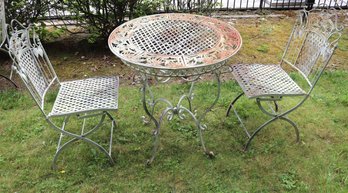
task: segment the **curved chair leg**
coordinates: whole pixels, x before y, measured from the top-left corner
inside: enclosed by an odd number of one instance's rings
[[[4,75],[0,74],[0,79],[2,79],[2,78],[6,80],[7,82],[11,84],[11,86],[17,89],[18,89],[18,85],[12,80],[8,77]]]
[[[244,148],[244,151],[247,151],[249,147],[251,142],[258,133],[266,126],[277,119],[276,117],[273,118],[267,121],[254,131],[248,140]]]
[[[226,117],[228,117],[230,113],[230,111],[235,103],[236,103],[239,98],[244,95],[244,92],[243,92],[237,96],[230,104],[228,109],[226,113]]]
[[[81,140],[93,145],[103,152],[108,158],[110,162],[110,165],[114,166],[114,161],[110,154],[109,154],[107,150],[97,143],[88,138],[84,137],[83,137],[80,139],[75,138],[70,140],[61,146],[57,151],[54,157],[52,164],[52,169],[57,169],[57,165],[56,164],[58,157],[64,149],[70,145],[68,144],[71,144],[76,141]]]
[[[272,122],[279,118],[280,119],[286,121],[292,125],[294,127],[296,135],[296,142],[298,143],[300,139],[299,132],[299,130],[297,126],[293,121],[288,118],[284,117],[274,117],[274,118],[269,120],[269,121],[266,122],[257,129],[255,131],[250,137],[247,142],[245,146],[244,150],[247,151],[249,147],[251,142],[258,133],[266,126]]]
[[[249,138],[245,147],[245,150],[247,150],[250,144],[253,139],[261,129],[270,123],[277,119],[280,119],[285,121],[289,123],[294,127],[296,135],[296,142],[298,143],[300,140],[299,130],[297,126],[293,121],[286,117],[286,115],[290,113],[300,106],[308,97],[309,96],[307,96],[298,104],[289,110],[285,112],[279,114],[275,113],[279,111],[279,107],[276,101],[273,101],[275,106],[275,111],[272,112],[274,113],[271,113],[265,110],[261,104],[261,100],[257,99],[257,103],[260,110],[265,114],[269,116],[273,117],[273,118],[266,122],[257,129],[255,131]]]
[[[299,143],[300,139],[299,131],[298,127],[293,121],[286,117],[280,117],[278,118],[288,122],[289,123],[294,127],[296,135],[296,142]]]
[[[54,170],[58,169],[57,168],[57,164],[56,164],[58,157],[65,148],[68,147],[69,144],[73,144],[71,143],[74,142],[80,139],[75,138],[73,139],[72,139],[67,142],[59,148],[57,150],[54,156],[51,167]]]
[[[114,127],[115,127],[116,123],[112,116],[107,112],[104,112],[98,124],[93,128],[87,132],[68,141],[62,145],[60,145],[61,138],[65,135],[62,132],[61,137],[58,143],[58,147],[53,159],[51,168],[55,170],[57,167],[56,163],[58,158],[62,151],[68,147],[71,144],[76,141],[81,140],[86,142],[96,147],[108,157],[109,161],[112,166],[114,165],[114,161],[111,155],[112,136]],[[86,137],[98,130],[104,122],[106,114],[108,116],[112,123],[112,125],[110,129],[111,133],[110,136],[110,140],[109,151],[108,151],[103,147],[99,144],[88,138]]]
[[[108,116],[112,123],[112,127],[110,129],[110,134],[109,149],[109,154],[111,158],[112,143],[113,135],[114,128],[117,126],[117,123],[115,119],[113,118],[109,112],[105,112],[107,116]],[[113,163],[113,160],[112,161]]]

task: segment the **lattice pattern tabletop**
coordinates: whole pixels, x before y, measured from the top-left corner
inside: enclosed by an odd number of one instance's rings
[[[169,14],[163,14],[141,17],[130,21],[116,28],[109,37],[108,43],[111,51],[128,65],[135,69],[148,74],[159,76],[189,76],[202,74],[213,70],[220,67],[239,50],[242,44],[242,39],[238,31],[229,24],[214,18],[189,14],[182,14],[173,13]]]

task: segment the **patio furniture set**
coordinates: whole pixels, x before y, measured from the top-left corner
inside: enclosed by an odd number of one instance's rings
[[[205,154],[214,157],[213,151],[207,150],[203,138],[203,131],[208,127],[203,123],[206,115],[214,106],[220,98],[221,86],[220,76],[229,59],[242,47],[242,37],[236,29],[227,23],[213,18],[190,14],[176,14],[161,14],[142,17],[127,22],[118,27],[110,34],[108,42],[110,50],[128,66],[141,74],[142,88],[142,102],[144,110],[155,126],[153,134],[154,140],[152,155],[146,164],[151,164],[157,153],[159,145],[159,138],[161,125],[164,119],[172,120],[175,115],[184,120],[187,115],[194,120],[202,147]],[[313,12],[301,11],[292,31],[282,58],[279,64],[238,64],[230,66],[231,72],[243,91],[229,105],[226,116],[233,110],[237,117],[248,138],[244,149],[247,150],[255,136],[265,127],[276,120],[283,120],[292,125],[295,130],[297,142],[299,139],[299,131],[297,126],[287,115],[301,106],[309,96],[329,61],[336,47],[341,34],[336,19],[335,11],[331,10]],[[107,156],[111,164],[115,164],[111,154],[113,135],[113,131],[116,125],[116,121],[109,112],[118,110],[118,97],[119,77],[98,77],[72,81],[60,82],[46,53],[35,31],[30,27],[25,27],[14,19],[9,26],[7,41],[7,50],[13,61],[13,68],[19,75],[51,127],[60,133],[57,149],[52,164],[52,168],[57,168],[57,159],[62,151],[76,141],[81,140],[94,146]],[[209,73],[213,74],[217,82],[216,97],[212,104],[204,112],[195,112],[192,103],[194,96],[194,86],[201,76]],[[236,103],[244,94],[248,99],[255,100],[262,113],[267,115],[271,118],[251,133],[245,126],[235,107]],[[150,76],[162,83],[167,83],[173,78],[179,78],[191,84],[189,92],[181,96],[176,104],[167,99],[156,97],[149,83]],[[91,135],[97,131],[106,120],[110,121],[110,129],[109,144],[107,148],[90,139]],[[51,110],[47,110],[45,102],[46,94],[54,87],[58,87],[59,91]],[[301,102],[286,110],[280,109],[278,103],[291,97],[302,97]],[[77,133],[66,130],[69,121],[72,117],[82,121],[81,131]],[[284,69],[299,73],[308,85],[306,90],[290,77]],[[86,129],[86,122],[94,117],[100,118],[99,122],[92,128]],[[155,109],[160,103],[166,106],[159,116],[155,113]],[[63,117],[63,122],[58,125],[53,120],[57,117]],[[64,136],[70,139],[63,143]],[[6,31],[7,27],[3,26],[2,31]],[[4,16],[3,9],[0,15]]]

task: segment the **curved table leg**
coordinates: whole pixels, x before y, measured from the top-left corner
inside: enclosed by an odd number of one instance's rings
[[[211,158],[215,157],[213,151],[207,151],[205,147],[203,136],[203,129],[204,131],[207,127],[206,125],[202,124],[202,122],[204,119],[207,113],[211,111],[214,106],[215,106],[218,101],[220,97],[221,91],[221,87],[220,72],[218,71],[214,71],[214,75],[216,79],[217,83],[217,93],[216,97],[214,101],[204,112],[198,119],[198,127],[200,138],[201,143],[205,154],[209,156]]]
[[[200,140],[204,153],[210,157],[214,157],[214,153],[211,151],[207,151],[204,141],[203,136],[203,130],[206,129],[206,125],[202,124],[202,120],[203,121],[207,113],[211,111],[211,109],[215,106],[217,102],[220,97],[221,87],[220,74],[217,70],[214,74],[218,84],[216,97],[213,103],[199,116],[192,112],[192,105],[193,95],[194,81],[191,82],[191,86],[188,95],[182,95],[178,102],[175,106],[169,101],[163,98],[155,99],[155,98],[148,84],[148,80],[146,75],[143,75],[142,99],[143,107],[146,113],[155,124],[155,128],[153,132],[153,146],[151,158],[146,161],[147,165],[151,164],[155,158],[157,154],[159,143],[160,128],[165,116],[169,114],[167,118],[169,121],[172,120],[173,116],[176,115],[181,119],[185,119],[184,112],[188,113],[193,120],[194,120],[198,130]],[[166,109],[162,111],[161,115],[157,120],[154,115],[154,107],[160,102],[161,102],[167,105]],[[181,103],[185,100],[189,101],[188,102],[188,108],[184,107]],[[147,91],[150,98],[151,99],[147,99]]]
[[[159,145],[160,126],[163,120],[163,119],[168,112],[172,110],[173,109],[168,108],[164,110],[161,115],[157,126],[156,127],[156,128],[153,133],[153,138],[154,136],[153,142],[153,146],[151,158],[146,161],[146,165],[150,165],[153,161],[155,158],[156,157]]]

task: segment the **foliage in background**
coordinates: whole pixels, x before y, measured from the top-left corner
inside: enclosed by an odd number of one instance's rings
[[[200,13],[206,13],[210,14],[213,8],[217,7],[219,4],[218,0],[177,0],[174,4],[172,0],[166,0],[165,3],[165,7],[167,11],[177,10],[182,12],[186,12],[187,11],[192,12],[194,11]]]
[[[66,1],[57,1],[51,4],[51,8],[54,12],[53,15],[58,16],[62,19],[68,16],[72,20],[76,23],[74,24],[87,30],[90,34],[89,38],[89,42],[94,42],[99,39],[106,39],[114,28],[120,25],[129,19],[140,16],[154,13],[158,10],[161,5],[163,0],[102,0],[87,0],[89,1],[82,0],[78,0],[70,1],[64,0]]]
[[[5,0],[5,11],[6,21],[9,25],[14,18],[25,26],[27,26],[30,24],[35,24],[35,29],[40,38],[45,41],[50,39],[59,37],[63,33],[62,29],[53,28],[49,30],[43,20],[47,15],[53,2],[48,0],[17,0],[15,1]]]
[[[141,0],[143,1],[139,1],[135,7],[134,12],[132,16],[134,17],[138,17],[150,14],[156,12],[163,5],[164,1],[165,0]]]
[[[68,13],[73,16],[70,18],[77,22],[77,25],[86,29],[90,33],[89,42],[94,42],[99,39],[106,39],[113,29],[125,22],[127,20],[142,16],[165,11],[169,12],[173,10],[184,11],[196,11],[200,13],[210,13],[213,7],[214,7],[218,4],[216,0],[201,0],[197,1],[187,0],[181,0],[177,1],[177,5],[173,5],[172,0],[112,0],[87,0],[89,1],[82,0],[66,1],[61,1],[51,4],[52,10],[56,10],[55,15],[59,15],[61,13]]]
[[[88,40],[92,43],[100,39],[106,39],[113,29],[125,22],[127,20],[142,16],[165,11],[170,12],[176,10],[180,12],[184,12],[211,13],[211,10],[218,5],[217,0],[200,0],[196,1],[190,0],[177,0],[174,5],[173,0],[21,0],[13,1],[5,0],[7,21],[8,23],[15,18],[19,21],[26,24],[33,23],[39,24],[37,30],[42,39],[49,39],[59,36],[63,30],[75,33],[69,30],[68,26],[73,25],[85,29],[90,35]],[[56,27],[52,30],[48,30],[44,21],[50,21]]]
[[[39,17],[43,16],[48,10],[49,1],[47,0],[15,0],[17,1],[9,0],[5,0],[5,12],[7,23],[11,23],[9,22],[13,19],[15,19],[25,24],[33,23],[37,22]]]
[[[61,28],[56,27],[52,27],[48,28],[46,24],[42,21],[41,20],[40,25],[36,26],[35,29],[36,32],[39,36],[41,40],[45,42],[46,41],[54,40],[55,39],[61,37],[61,36],[66,30],[66,28],[64,27],[59,27]]]
[[[156,12],[162,4],[164,0],[82,0],[75,0],[71,1],[63,0],[19,0],[15,1],[5,0],[7,23],[10,23],[12,19],[16,19],[25,25],[36,23],[37,25],[37,30],[43,40],[59,36],[62,31],[68,29],[66,24],[73,24],[79,27],[84,27],[90,34],[89,42],[93,42],[100,38],[103,39],[107,38],[113,29],[121,24],[126,20]],[[52,30],[48,30],[44,20],[46,21],[51,20],[51,22],[56,28]]]

